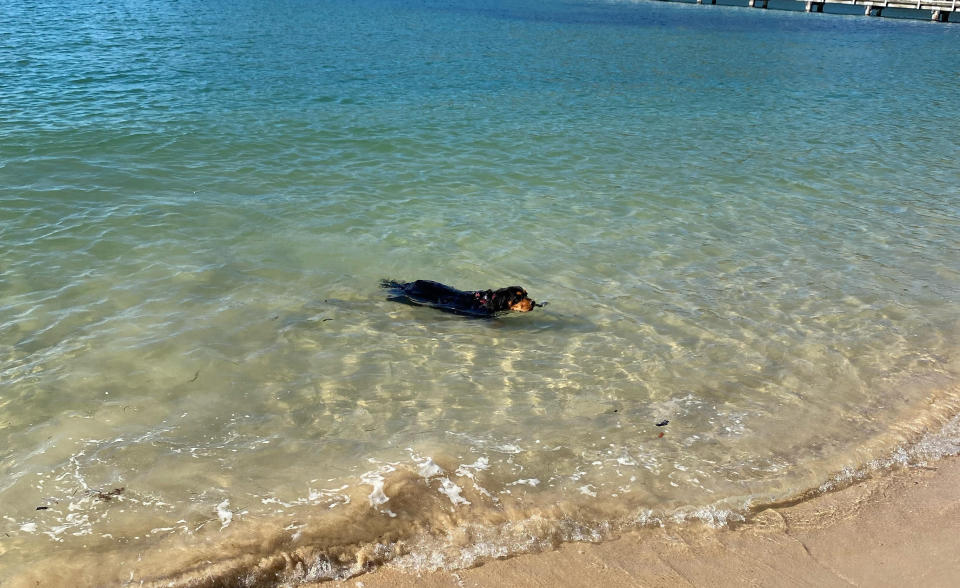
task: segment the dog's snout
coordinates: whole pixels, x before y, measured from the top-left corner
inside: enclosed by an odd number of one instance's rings
[[[535,307],[535,303],[532,299],[528,298],[524,298],[510,306],[511,310],[522,312],[527,312],[531,311]]]

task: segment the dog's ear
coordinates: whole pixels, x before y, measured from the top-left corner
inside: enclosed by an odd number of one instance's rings
[[[493,312],[499,312],[509,309],[510,300],[509,296],[510,290],[509,288],[502,288],[492,292],[489,296],[489,309]]]
[[[510,310],[516,304],[525,298],[527,294],[523,288],[516,286],[504,288],[496,290],[491,296],[491,308],[494,312]]]

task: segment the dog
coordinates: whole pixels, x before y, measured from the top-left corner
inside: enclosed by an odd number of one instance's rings
[[[388,300],[414,305],[428,306],[456,314],[479,317],[491,317],[511,311],[520,312],[528,312],[539,306],[545,306],[529,298],[525,288],[513,286],[496,290],[463,291],[431,280],[418,280],[411,282],[399,282],[391,280],[382,280],[379,286],[390,291],[392,295]]]

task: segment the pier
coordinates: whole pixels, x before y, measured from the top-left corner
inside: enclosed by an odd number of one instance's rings
[[[825,5],[835,5],[858,6],[863,7],[863,15],[868,16],[883,16],[885,10],[894,9],[914,12],[918,15],[925,13],[930,13],[930,20],[943,23],[950,22],[951,16],[955,14],[960,6],[960,0],[783,0],[780,4],[795,4],[802,1],[806,12],[816,12],[823,13]],[[749,7],[767,9],[771,0],[747,0]],[[696,0],[697,4],[717,4],[717,0]],[[955,21],[960,20],[960,15],[952,17]]]

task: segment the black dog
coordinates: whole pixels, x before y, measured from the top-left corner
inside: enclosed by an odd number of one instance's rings
[[[452,313],[471,316],[488,317],[511,311],[528,312],[537,306],[544,306],[530,299],[523,288],[515,286],[496,290],[462,291],[434,281],[420,280],[405,283],[389,280],[382,280],[379,286],[390,291],[392,295],[388,300],[415,305],[424,305]]]

